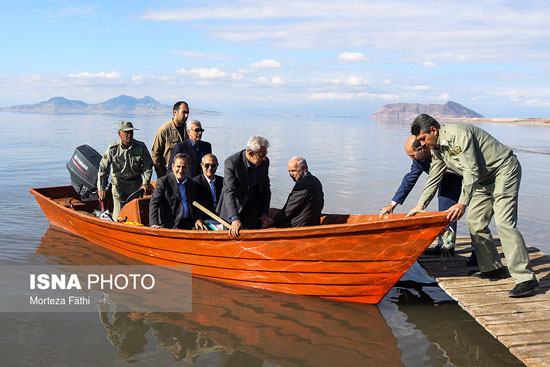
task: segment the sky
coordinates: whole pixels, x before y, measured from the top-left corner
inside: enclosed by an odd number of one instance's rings
[[[377,1],[273,0],[211,1],[23,1],[17,2],[3,1],[0,16],[0,106],[36,103],[57,96],[97,103],[123,94],[141,97],[148,95],[168,105],[184,99],[194,108],[232,113],[309,114],[366,117],[387,103],[443,103],[451,99],[488,117],[550,117],[550,1]]]

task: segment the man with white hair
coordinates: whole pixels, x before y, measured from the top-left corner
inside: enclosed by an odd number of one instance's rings
[[[324,204],[324,196],[321,182],[309,172],[307,162],[303,157],[295,156],[288,163],[288,171],[295,184],[284,206],[275,218],[273,227],[297,227],[319,225],[321,214]]]
[[[201,166],[200,166],[203,156],[212,153],[212,147],[210,143],[202,140],[203,129],[200,121],[196,120],[189,120],[187,124],[187,130],[188,138],[176,144],[173,149],[169,163],[169,167],[171,167],[173,160],[174,156],[179,153],[187,154],[189,157],[189,167],[187,177],[192,178],[201,174]],[[170,172],[171,168],[168,169]]]
[[[269,224],[268,213],[271,199],[270,182],[268,174],[269,168],[269,160],[267,156],[268,140],[260,136],[254,136],[248,139],[247,148],[230,156],[224,161],[224,178],[222,191],[218,202],[217,211],[221,217],[231,223],[230,234],[234,237],[238,237],[241,229],[252,229],[267,228]]]

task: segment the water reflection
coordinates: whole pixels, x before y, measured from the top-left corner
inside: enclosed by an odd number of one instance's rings
[[[522,366],[523,364],[509,352],[507,348],[495,339],[468,314],[461,309],[454,300],[436,300],[439,289],[430,284],[417,283],[413,281],[407,281],[401,284],[408,288],[394,288],[388,297],[406,317],[406,323],[415,330],[409,330],[410,339],[425,338],[429,342],[428,347],[422,353],[425,365],[438,366],[445,366],[449,365],[458,366]],[[405,352],[402,360],[408,365],[416,365],[411,360],[417,360],[419,356],[414,356],[414,352],[409,355]]]
[[[172,360],[199,363],[209,358],[209,365],[230,366],[260,366],[266,361],[283,366],[402,366],[401,355],[396,340],[377,306],[335,302],[320,299],[248,290],[193,277],[193,311],[185,313],[122,313],[99,304],[99,320],[105,329],[107,338],[116,350],[117,358],[139,361],[160,353],[169,354]],[[49,227],[42,239],[36,252],[48,262],[66,265],[121,264],[136,264],[136,261],[94,245],[83,239]],[[151,352],[150,344],[156,345],[155,352]]]

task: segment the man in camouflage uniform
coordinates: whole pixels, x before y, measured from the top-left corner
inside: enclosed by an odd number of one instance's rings
[[[98,174],[98,194],[100,199],[104,199],[106,194],[110,169],[112,164],[112,193],[114,205],[112,217],[116,222],[122,206],[130,195],[141,188],[145,190],[151,187],[150,184],[153,163],[146,145],[142,142],[133,139],[133,130],[139,130],[134,128],[131,122],[124,121],[119,124],[118,136],[120,136],[120,140],[111,144],[108,148],[101,161]]]
[[[461,174],[463,178],[461,194],[458,202],[447,210],[449,220],[456,221],[462,217],[467,206],[471,207],[466,218],[481,272],[476,274],[480,277],[495,280],[507,277],[506,271],[502,264],[489,229],[489,224],[493,215],[510,272],[517,284],[509,293],[509,297],[523,297],[535,294],[539,286],[531,266],[524,239],[516,227],[517,221],[518,194],[521,178],[521,167],[511,148],[506,146],[480,128],[467,124],[440,125],[437,121],[427,114],[420,114],[414,121],[411,127],[411,133],[425,146],[432,150],[432,161],[428,179],[418,205],[409,212],[409,216],[424,209],[432,199],[447,168]]]
[[[173,118],[159,127],[154,138],[152,149],[152,158],[157,178],[160,178],[166,174],[173,147],[179,142],[184,141],[188,136],[186,129],[186,123],[189,113],[189,108],[187,103],[183,101],[178,101],[173,108]]]

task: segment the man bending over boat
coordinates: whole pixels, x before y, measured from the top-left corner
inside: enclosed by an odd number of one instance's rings
[[[284,206],[275,218],[273,225],[275,227],[298,227],[320,225],[321,212],[324,205],[324,196],[321,182],[309,172],[306,160],[302,157],[297,156],[290,159],[288,163],[288,172],[295,184]]]
[[[269,160],[267,156],[268,140],[260,136],[254,136],[248,139],[247,148],[230,156],[224,161],[224,182],[217,209],[220,216],[231,224],[230,233],[233,237],[238,237],[241,229],[252,229],[267,228],[269,224],[268,212],[271,198],[270,183],[268,174],[269,166]]]
[[[156,228],[189,229],[197,228],[200,229],[208,229],[200,218],[197,210],[192,204],[197,198],[197,188],[195,183],[186,176],[189,165],[189,156],[185,154],[179,153],[174,158],[172,165],[172,172],[170,172],[156,181],[156,186],[151,198],[149,206],[149,223],[151,227]]]
[[[391,214],[398,204],[403,205],[406,198],[414,187],[420,176],[423,172],[429,173],[431,162],[431,149],[422,146],[413,134],[405,142],[404,150],[411,159],[412,163],[410,170],[403,178],[401,183],[390,203],[381,209],[379,215],[380,219],[385,214]],[[438,207],[440,211],[444,211],[456,204],[459,199],[462,181],[462,177],[451,170],[447,169],[444,174],[439,186],[438,195]],[[441,254],[441,238],[438,248],[425,250],[427,254],[437,255]],[[451,222],[450,226],[452,233],[452,242],[455,243],[457,222]],[[475,258],[475,252],[473,252],[468,265],[477,265]],[[450,255],[454,254],[454,247],[449,250]]]
[[[98,196],[102,201],[105,197],[112,164],[112,194],[114,205],[112,216],[113,220],[117,221],[121,209],[129,196],[141,188],[144,190],[150,188],[150,182],[153,166],[152,160],[146,145],[142,142],[133,139],[133,130],[139,130],[134,128],[132,123],[128,121],[122,121],[119,125],[118,133],[120,140],[111,144],[101,160],[98,175]]]
[[[521,178],[521,165],[510,147],[503,144],[479,127],[467,124],[440,125],[435,119],[425,113],[416,117],[411,127],[411,133],[426,147],[432,150],[433,157],[428,179],[421,197],[416,207],[409,211],[409,215],[413,215],[426,207],[432,199],[445,172],[448,167],[463,175],[461,194],[458,202],[447,210],[449,219],[453,221],[459,220],[464,214],[467,206],[469,206],[467,222],[481,272],[474,275],[495,281],[509,276],[503,266],[488,225],[493,215],[509,270],[517,285],[508,293],[509,297],[522,297],[534,295],[540,287],[532,268],[523,237],[517,227],[517,217],[518,195]]]

